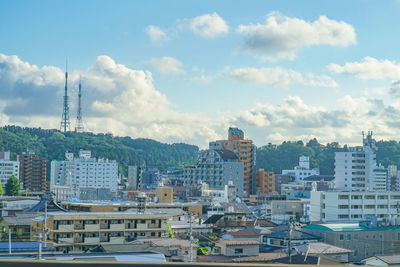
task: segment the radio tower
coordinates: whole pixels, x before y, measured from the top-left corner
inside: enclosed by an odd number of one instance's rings
[[[68,95],[67,90],[68,92],[67,85],[68,74],[67,69],[67,61],[66,63],[65,82],[65,94],[63,98],[64,100],[63,107],[63,111],[61,123],[60,130],[64,132],[70,131],[70,125],[69,112],[68,99]]]
[[[82,118],[81,101],[81,77],[79,83],[78,100],[78,109],[77,113],[76,122],[75,132],[83,132],[84,128]]]

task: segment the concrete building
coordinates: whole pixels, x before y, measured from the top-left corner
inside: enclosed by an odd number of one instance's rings
[[[41,158],[32,150],[28,150],[27,152],[23,152],[23,154],[16,157],[19,162],[20,173],[19,177],[23,187],[26,191],[40,192],[48,190],[48,184],[46,180],[46,159]]]
[[[184,173],[184,179],[186,184],[191,186],[200,184],[207,183],[211,189],[222,189],[231,181],[235,184],[237,189],[236,196],[241,197],[243,196],[243,180],[244,178],[243,173],[244,166],[243,162],[239,162],[238,158],[234,152],[225,149],[219,150],[207,149],[209,150],[204,150],[199,153],[199,157],[195,166],[189,168],[185,168]]]
[[[231,180],[230,182],[229,180],[228,185],[225,185],[223,189],[210,189],[208,185],[209,184],[203,183],[201,187],[202,196],[203,198],[207,198],[214,203],[221,203],[234,202],[236,199],[236,187]]]
[[[149,166],[141,165],[143,166],[128,166],[128,190],[139,190],[144,189],[148,190],[151,189],[155,189],[159,184],[162,181],[160,172],[158,168]]]
[[[214,249],[214,254],[219,254],[232,257],[233,256],[255,256],[259,255],[259,246],[260,242],[256,240],[248,239],[249,240],[244,239],[246,240],[220,240],[216,242]]]
[[[49,212],[45,227],[49,230],[48,239],[52,241],[52,245],[59,251],[86,251],[99,245],[106,244],[122,244],[136,239],[162,237],[166,233],[167,227],[167,222],[171,217],[170,213],[160,212],[145,213],[127,212]],[[43,233],[44,223],[44,215],[33,219],[31,223],[31,238],[33,239],[39,233]]]
[[[237,156],[239,162],[243,162],[244,166],[243,173],[243,188],[244,194],[247,198],[251,194],[256,194],[257,192],[256,160],[256,148],[252,140],[244,139],[244,132],[237,128],[230,127],[228,131],[228,140],[218,140],[214,142],[210,142],[209,147],[211,149],[218,149],[216,150],[225,149],[234,152]]]
[[[387,189],[390,191],[400,191],[400,179],[399,172],[397,169],[397,165],[389,165],[387,169],[388,171],[388,179],[387,183],[388,187]]]
[[[157,187],[156,192],[157,199],[159,203],[173,203],[173,188],[169,187]]]
[[[400,228],[384,227],[370,227],[356,223],[341,223],[337,224],[311,224],[303,227],[302,230],[303,231],[321,238],[321,241],[332,245],[353,250],[353,252],[349,256],[349,261],[359,261],[366,258],[377,255],[391,255],[400,253],[400,246],[398,245],[400,238]]]
[[[6,152],[0,152],[0,182],[3,188],[4,189],[5,189],[5,185],[9,177],[13,175],[19,179],[19,161],[11,161],[10,158],[10,152],[8,151]]]
[[[128,179],[127,181],[128,185],[127,190],[137,190],[138,188],[138,170],[138,166],[128,166]]]
[[[334,222],[357,222],[373,218],[377,218],[378,223],[389,225],[400,225],[400,192],[345,192],[329,191],[325,192],[311,191],[311,211],[310,218],[311,222],[323,222],[327,223]]]
[[[301,182],[305,179],[304,178],[308,177],[312,175],[319,175],[319,169],[310,169],[310,166],[309,157],[305,156],[301,156],[300,158],[299,156],[299,166],[295,166],[293,170],[282,170],[282,175],[286,175],[294,177],[296,183],[297,182]]]
[[[346,152],[335,152],[335,188],[341,191],[385,191],[388,189],[387,182],[387,170],[376,164],[376,150],[377,152],[376,142],[372,137],[372,132],[369,132],[365,137],[363,133],[363,148],[352,147]]]
[[[57,194],[61,191],[66,192],[65,195],[70,195],[71,197],[80,198],[81,196],[80,188],[86,188],[107,189],[111,192],[115,193],[117,191],[118,183],[118,165],[115,161],[111,161],[107,159],[96,159],[91,157],[91,152],[89,151],[80,150],[79,154],[79,158],[74,158],[73,153],[66,152],[65,156],[67,160],[61,161],[51,161],[50,190],[56,194],[57,198],[61,198]]]
[[[259,169],[258,171],[257,169],[257,174],[258,186],[259,194],[264,195],[274,195],[275,193],[274,178],[274,174],[275,173],[266,171],[263,169]]]
[[[276,190],[277,194],[281,194],[281,189],[283,184],[288,184],[295,181],[295,178],[289,175],[275,174],[274,175],[274,180],[275,192]]]
[[[271,221],[278,224],[284,224],[288,223],[292,219],[296,221],[299,221],[307,223],[309,220],[310,204],[310,200],[273,200],[271,203]]]

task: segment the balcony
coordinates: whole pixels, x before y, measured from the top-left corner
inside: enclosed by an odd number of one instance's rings
[[[86,224],[84,229],[88,231],[98,231],[99,229],[99,224]]]
[[[125,228],[125,224],[110,224],[109,230],[110,228],[110,230],[114,230],[123,231]]]
[[[82,224],[75,224],[74,226],[74,230],[84,230],[84,225]]]
[[[140,230],[147,230],[148,228],[147,229],[147,224],[145,223],[142,224],[140,223],[137,224],[137,229]]]
[[[100,238],[98,237],[85,237],[83,241],[84,241],[84,244],[88,244],[93,245],[98,244],[100,242]]]
[[[123,237],[110,237],[109,243],[112,244],[123,244],[125,240],[125,238]]]
[[[58,238],[57,243],[61,245],[73,244],[74,242],[74,238]]]

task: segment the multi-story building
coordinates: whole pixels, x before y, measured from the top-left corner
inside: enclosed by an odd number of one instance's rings
[[[19,179],[19,162],[17,161],[11,161],[10,158],[10,152],[8,151],[6,152],[0,152],[0,180],[2,187],[3,185],[3,189],[5,188],[5,184],[9,178],[9,177],[13,175]]]
[[[346,152],[335,152],[335,188],[341,191],[387,191],[387,170],[384,169],[376,164],[376,155],[375,153],[377,149],[376,142],[372,137],[372,132],[369,132],[365,138],[363,134],[363,148],[353,147]]]
[[[320,191],[311,191],[311,213],[310,218],[311,222],[322,222],[326,223],[343,222],[357,222],[373,218],[377,219],[378,223],[385,224],[396,225],[400,225],[400,192],[346,192],[328,191],[324,192]]]
[[[236,196],[241,197],[243,196],[243,170],[244,166],[243,162],[239,162],[235,153],[227,149],[217,150],[210,149],[206,150],[200,151],[198,160],[195,167],[185,168],[184,173],[184,180],[187,185],[199,185],[203,183],[207,183],[211,189],[222,189],[231,181],[235,184],[237,189]]]
[[[353,250],[353,252],[349,256],[349,261],[353,262],[377,255],[395,255],[400,253],[400,248],[399,244],[400,238],[400,227],[373,227],[357,223],[339,223],[337,224],[310,224],[300,229],[304,232],[321,237],[321,241],[332,245]]]
[[[307,177],[314,175],[318,175],[320,174],[319,169],[310,169],[310,166],[309,157],[305,156],[301,156],[300,158],[299,156],[299,166],[295,166],[293,170],[282,170],[282,175],[286,175],[294,177],[296,183],[297,182],[301,182]]]
[[[39,192],[48,190],[48,184],[46,180],[46,159],[41,158],[32,150],[28,150],[27,152],[23,152],[23,154],[16,157],[19,162],[20,173],[19,178],[23,188],[28,191]]]
[[[387,179],[388,179],[387,183],[388,187],[387,189],[390,191],[400,191],[400,179],[399,173],[397,169],[397,165],[389,165],[387,169],[388,170],[388,174]]]
[[[129,212],[49,212],[45,227],[48,231],[48,239],[57,251],[62,251],[66,252],[73,251],[85,251],[103,244],[121,244],[141,238],[163,237],[167,231],[167,221],[173,216],[166,212],[147,212],[143,213]],[[32,220],[31,225],[31,240],[39,233],[43,233],[44,223],[43,215]]]
[[[258,185],[257,186],[256,165],[256,148],[252,140],[244,139],[244,132],[237,128],[230,127],[228,131],[228,140],[218,140],[214,142],[210,142],[209,148],[219,150],[224,149],[229,150],[233,152],[237,155],[238,161],[244,163],[243,188],[245,197],[251,194],[256,194]]]
[[[275,173],[266,171],[263,169],[259,169],[258,171],[257,169],[258,186],[259,190],[259,194],[264,195],[271,195],[275,194],[274,179],[274,174]]]
[[[158,186],[161,181],[161,175],[159,170],[157,167],[153,167],[142,165],[144,166],[129,166],[128,169],[128,182],[129,186],[128,188],[129,190],[146,189],[154,189]]]
[[[56,194],[60,192],[68,192],[64,194],[81,199],[80,193],[81,195],[82,188],[87,188],[108,189],[112,192],[116,192],[118,185],[118,165],[115,161],[111,161],[107,159],[96,159],[91,157],[91,152],[89,151],[80,150],[79,154],[79,158],[74,158],[73,153],[66,152],[66,161],[52,161],[51,164],[50,187],[51,191],[55,193],[58,199],[61,200]]]
[[[274,180],[275,192],[276,190],[277,194],[281,194],[282,193],[281,191],[282,185],[287,184],[291,183],[289,182],[294,182],[294,180],[295,178],[289,175],[275,174],[274,175]]]

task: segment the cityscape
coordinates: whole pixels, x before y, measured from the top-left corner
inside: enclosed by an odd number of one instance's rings
[[[399,39],[396,26],[399,22],[400,2],[396,0],[386,2],[359,0],[353,2],[283,1],[152,1],[147,2],[95,0],[69,1],[5,1],[0,11],[0,266],[14,266],[59,264],[65,266],[110,266],[125,264],[133,266],[234,266],[339,265],[400,266],[400,107],[398,103],[400,86]]]

